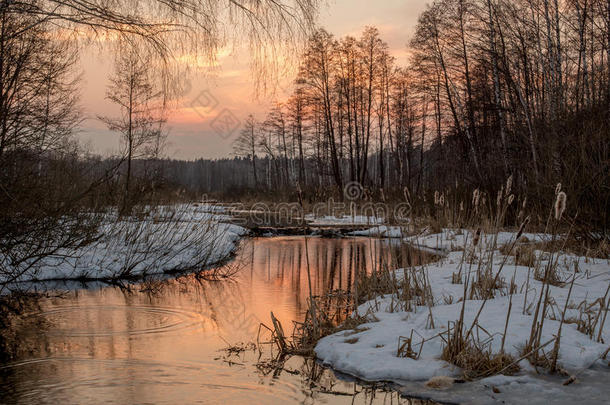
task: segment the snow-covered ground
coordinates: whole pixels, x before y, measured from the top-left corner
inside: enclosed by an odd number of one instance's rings
[[[405,239],[413,245],[447,252],[458,250],[463,250],[465,245],[471,244],[473,240],[473,231],[458,229],[444,229],[439,233],[430,233],[425,231],[419,235],[411,236]],[[502,245],[511,241],[516,234],[512,232],[499,232],[496,234],[481,234],[481,247],[486,248],[492,245],[495,237],[497,245]],[[521,237],[521,241],[535,242],[539,242],[547,240],[551,240],[552,236],[539,233],[524,233]]]
[[[419,234],[410,236],[404,227],[384,225],[380,224],[364,230],[353,231],[347,234],[350,236],[361,236],[391,238],[403,238],[411,244],[417,247],[435,250],[446,253],[457,250],[462,250],[465,244],[471,243],[473,238],[473,231],[444,228],[440,233],[432,233],[425,229]],[[525,233],[521,236],[523,241],[538,242],[551,238],[551,236],[540,233]],[[510,241],[514,233],[510,232],[500,232],[496,234],[497,244],[501,245]],[[486,247],[493,243],[494,235],[485,234],[482,241]]]
[[[105,215],[99,230],[100,238],[95,242],[77,249],[63,249],[37,262],[19,276],[13,283],[22,283],[32,281],[76,279],[103,279],[166,273],[164,272],[205,268],[225,259],[236,249],[240,237],[246,233],[245,228],[222,222],[229,217],[210,212],[210,206],[192,204],[152,208],[146,215],[135,218],[128,217],[120,220],[114,212]],[[0,260],[7,266],[9,259],[0,256]],[[4,282],[9,275],[3,275],[0,282]]]
[[[405,234],[401,228],[402,227],[396,226],[380,225],[364,230],[354,231],[347,234],[350,236],[365,236],[370,237],[393,238],[402,238]]]
[[[316,216],[312,214],[307,214],[305,218],[311,226],[338,226],[345,225],[343,226],[356,225],[368,225],[383,224],[385,219],[377,217],[360,215],[326,216]]]
[[[361,325],[355,330],[340,332],[320,340],[315,349],[317,356],[326,364],[337,370],[367,380],[390,380],[403,384],[407,392],[440,400],[453,400],[484,403],[492,400],[490,386],[496,386],[499,391],[513,394],[493,395],[509,402],[523,402],[525,398],[516,396],[520,389],[539,399],[552,393],[574,399],[583,393],[580,380],[568,386],[560,384],[567,379],[538,376],[527,360],[520,361],[521,371],[515,376],[497,376],[471,383],[455,385],[447,391],[439,392],[426,388],[423,382],[435,376],[461,376],[460,369],[440,359],[444,341],[436,336],[447,330],[449,322],[455,322],[459,317],[464,284],[452,284],[452,275],[461,268],[464,277],[469,269],[468,260],[464,260],[464,241],[468,239],[466,257],[471,247],[472,235],[466,231],[443,230],[440,234],[426,235],[411,239],[421,246],[450,251],[442,260],[419,268],[429,277],[435,304],[431,308],[419,306],[412,312],[396,310],[396,296],[381,296],[358,307],[359,315],[368,315],[372,321]],[[576,277],[566,313],[567,322],[562,327],[559,366],[572,375],[586,368],[578,377],[610,379],[610,369],[606,361],[597,360],[606,350],[610,341],[610,321],[605,323],[601,335],[603,344],[578,331],[574,321],[580,317],[580,309],[605,296],[610,280],[610,264],[608,260],[561,254],[558,261],[562,278],[568,281],[575,273]],[[525,302],[525,291],[528,284],[528,268],[514,264],[514,256],[509,256],[500,276],[508,283],[514,275],[518,290],[512,297],[512,303],[504,350],[518,359],[529,335],[536,302],[543,284],[533,278],[533,268],[530,273],[528,294]],[[491,337],[481,329],[476,328],[483,339],[490,338],[493,353],[499,352],[509,307],[509,296],[497,294],[497,298],[487,301],[478,322]],[[550,294],[554,302],[545,320],[541,342],[551,340],[558,332],[561,316],[569,292],[569,284],[562,287],[550,286]],[[421,351],[418,360],[396,356],[400,337],[410,337],[413,330],[414,351]],[[470,327],[483,301],[467,300],[465,308],[465,326]],[[587,382],[593,391],[588,398],[595,402],[600,398],[607,400],[610,390],[602,384]],[[496,274],[505,258],[499,251],[494,251],[492,271]],[[513,240],[516,235],[502,231],[498,236],[498,246]],[[479,247],[490,244],[494,235],[482,235]],[[526,234],[527,241],[544,240],[545,235]],[[546,253],[536,252],[541,258],[543,267],[550,256]],[[403,276],[405,270],[395,270],[399,279]],[[430,310],[434,326],[429,322]],[[484,253],[483,249],[477,252],[478,257]],[[476,273],[477,264],[470,268]],[[545,351],[551,352],[552,344]],[[454,389],[457,396],[450,395]]]

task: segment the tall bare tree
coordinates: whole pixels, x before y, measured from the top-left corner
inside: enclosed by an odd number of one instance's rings
[[[237,138],[235,140],[233,144],[233,151],[236,156],[245,158],[251,161],[252,169],[252,173],[254,181],[254,187],[257,187],[259,183],[257,173],[256,158],[257,160],[257,148],[259,143],[258,124],[252,114],[250,114],[245,121],[244,127]]]
[[[121,136],[125,147],[126,170],[123,197],[120,211],[125,214],[129,207],[132,176],[132,161],[137,158],[154,157],[164,135],[163,126],[166,120],[163,93],[157,89],[153,81],[149,54],[129,44],[117,57],[114,74],[111,78],[106,98],[119,106],[121,113],[119,118],[100,117],[110,130],[118,132]]]

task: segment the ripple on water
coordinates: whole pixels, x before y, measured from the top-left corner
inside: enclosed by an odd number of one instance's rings
[[[137,400],[137,402],[174,403],[188,402],[193,403],[200,401],[206,403],[234,403],[238,397],[240,402],[265,403],[276,403],[297,402],[303,399],[298,386],[295,382],[276,380],[268,385],[254,379],[240,378],[245,369],[235,369],[235,375],[223,376],[227,366],[217,363],[166,363],[147,360],[127,359],[98,359],[82,357],[50,357],[17,362],[0,367],[2,384],[5,390],[0,396],[0,401],[20,402],[24,401],[45,403],[52,399],[54,403],[94,403]],[[138,395],[132,399],[130,395]]]
[[[136,305],[91,305],[79,306],[62,306],[28,315],[28,317],[35,317],[44,320],[53,326],[47,330],[47,335],[55,335],[71,337],[96,337],[120,335],[137,335],[166,333],[180,331],[202,325],[203,316],[197,313],[177,309],[154,306]]]

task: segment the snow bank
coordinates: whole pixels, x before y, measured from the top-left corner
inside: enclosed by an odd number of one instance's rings
[[[371,237],[394,238],[402,238],[404,235],[401,227],[395,226],[391,226],[382,225],[371,228],[365,230],[355,231],[348,233],[349,236],[362,236]]]
[[[458,300],[463,296],[463,284],[452,284],[452,274],[458,272],[464,252],[453,251],[440,261],[426,266],[435,302],[431,310],[434,326],[430,325],[428,307],[416,307],[413,312],[395,312],[396,296],[381,296],[362,305],[357,310],[360,315],[368,314],[371,322],[361,325],[355,331],[343,331],[321,339],[315,349],[316,355],[328,366],[366,380],[423,381],[435,376],[459,376],[460,369],[441,360],[442,340],[435,336],[447,330],[448,323],[458,320],[462,304]],[[513,299],[505,345],[505,351],[518,358],[529,336],[532,323],[532,315],[542,284],[533,278],[533,269],[530,274],[528,295],[525,303],[525,287],[528,276],[528,268],[514,264],[514,257],[509,257],[501,275],[508,284],[514,274],[518,290]],[[578,269],[566,316],[573,321],[579,315],[578,304],[585,301],[589,304],[605,294],[610,278],[610,264],[608,260],[586,258],[562,253],[559,258],[562,277],[567,280]],[[576,323],[565,323],[562,330],[559,365],[572,373],[589,366],[608,348],[607,344],[597,343],[577,330]],[[478,323],[491,335],[491,347],[495,353],[499,352],[509,304],[509,296],[503,296],[487,301]],[[463,249],[467,231],[457,232],[443,229],[443,233],[416,238],[421,246],[451,250]],[[552,339],[557,332],[570,285],[562,287],[550,286],[550,294],[555,301],[554,310],[557,320],[546,318],[542,336],[542,343]],[[420,350],[419,342],[428,339],[423,345],[419,359],[396,357],[400,337],[409,337],[413,331],[414,351]],[[467,300],[464,319],[468,328],[471,324],[481,305],[481,301]],[[495,376],[507,385],[532,374],[531,366],[524,359],[520,376],[513,377]],[[498,245],[509,242],[516,236],[508,231],[498,234]],[[498,250],[494,254],[493,273],[497,272],[504,258]],[[602,334],[603,341],[610,342],[610,322],[606,322]],[[542,240],[544,235],[528,234],[528,240]],[[397,278],[403,277],[404,270],[396,270]],[[463,263],[462,274],[468,271],[468,263]],[[487,244],[493,235],[484,235]],[[536,384],[545,383],[537,377]]]
[[[223,222],[227,217],[209,212],[209,207],[195,204],[153,208],[144,217],[119,219],[114,213],[106,214],[99,229],[100,238],[95,242],[81,248],[72,250],[64,249],[34,264],[13,282],[20,282],[66,279],[103,279],[158,274],[174,271],[200,269],[214,264],[228,257],[236,248],[239,240],[246,232],[244,228]],[[3,265],[9,267],[8,258],[0,257]],[[6,280],[7,275],[3,275],[1,282]]]
[[[406,241],[414,245],[446,252],[464,249],[465,244],[471,244],[474,236],[472,231],[457,229],[444,229],[439,233],[429,233],[425,231],[421,234],[408,237]],[[492,245],[494,237],[497,237],[496,243],[498,247],[514,240],[515,232],[500,232],[496,234],[488,234],[482,233],[479,247],[485,249]],[[521,238],[530,242],[539,242],[551,239],[551,236],[540,233],[524,233]]]
[[[384,218],[374,217],[370,216],[356,215],[352,216],[348,215],[340,216],[322,216],[318,217],[311,214],[305,216],[306,221],[312,226],[321,226],[344,225],[370,225],[381,224],[385,222]]]
[[[418,247],[430,249],[447,253],[452,251],[463,250],[465,243],[472,243],[473,232],[459,229],[444,229],[439,233],[431,233],[427,230],[417,235],[407,236],[401,227],[397,226],[377,225],[367,229],[350,232],[348,236],[386,237],[384,238],[403,238],[407,242]],[[551,239],[551,236],[540,233],[524,233],[521,238],[530,242],[539,242]],[[497,245],[500,246],[510,242],[515,234],[512,232],[500,232],[496,234],[497,236]],[[483,233],[482,238],[482,247],[492,246],[494,235]],[[331,222],[332,218],[322,220]]]

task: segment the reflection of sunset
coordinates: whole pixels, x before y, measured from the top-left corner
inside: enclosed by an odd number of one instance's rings
[[[232,343],[255,341],[260,323],[270,324],[271,310],[282,323],[287,333],[292,333],[292,320],[303,320],[309,294],[305,253],[305,240],[301,237],[246,239],[235,262],[230,265],[241,269],[234,280],[204,281],[193,275],[182,276],[174,280],[146,282],[127,290],[114,287],[74,291],[66,297],[45,299],[40,302],[41,310],[26,317],[18,334],[22,346],[29,348],[15,365],[11,366],[1,381],[18,399],[21,392],[45,398],[46,394],[67,403],[112,401],[117,402],[146,402],[171,397],[174,403],[193,402],[212,393],[217,400],[252,400],[256,403],[281,403],[287,400],[294,401],[300,398],[289,381],[273,380],[266,384],[247,367],[229,367],[218,359],[221,355],[219,350]],[[411,260],[410,253],[392,251],[383,240],[307,238],[314,295],[338,289],[349,290],[356,272],[370,272],[381,257]],[[32,394],[31,387],[26,384],[51,385],[54,390]]]

